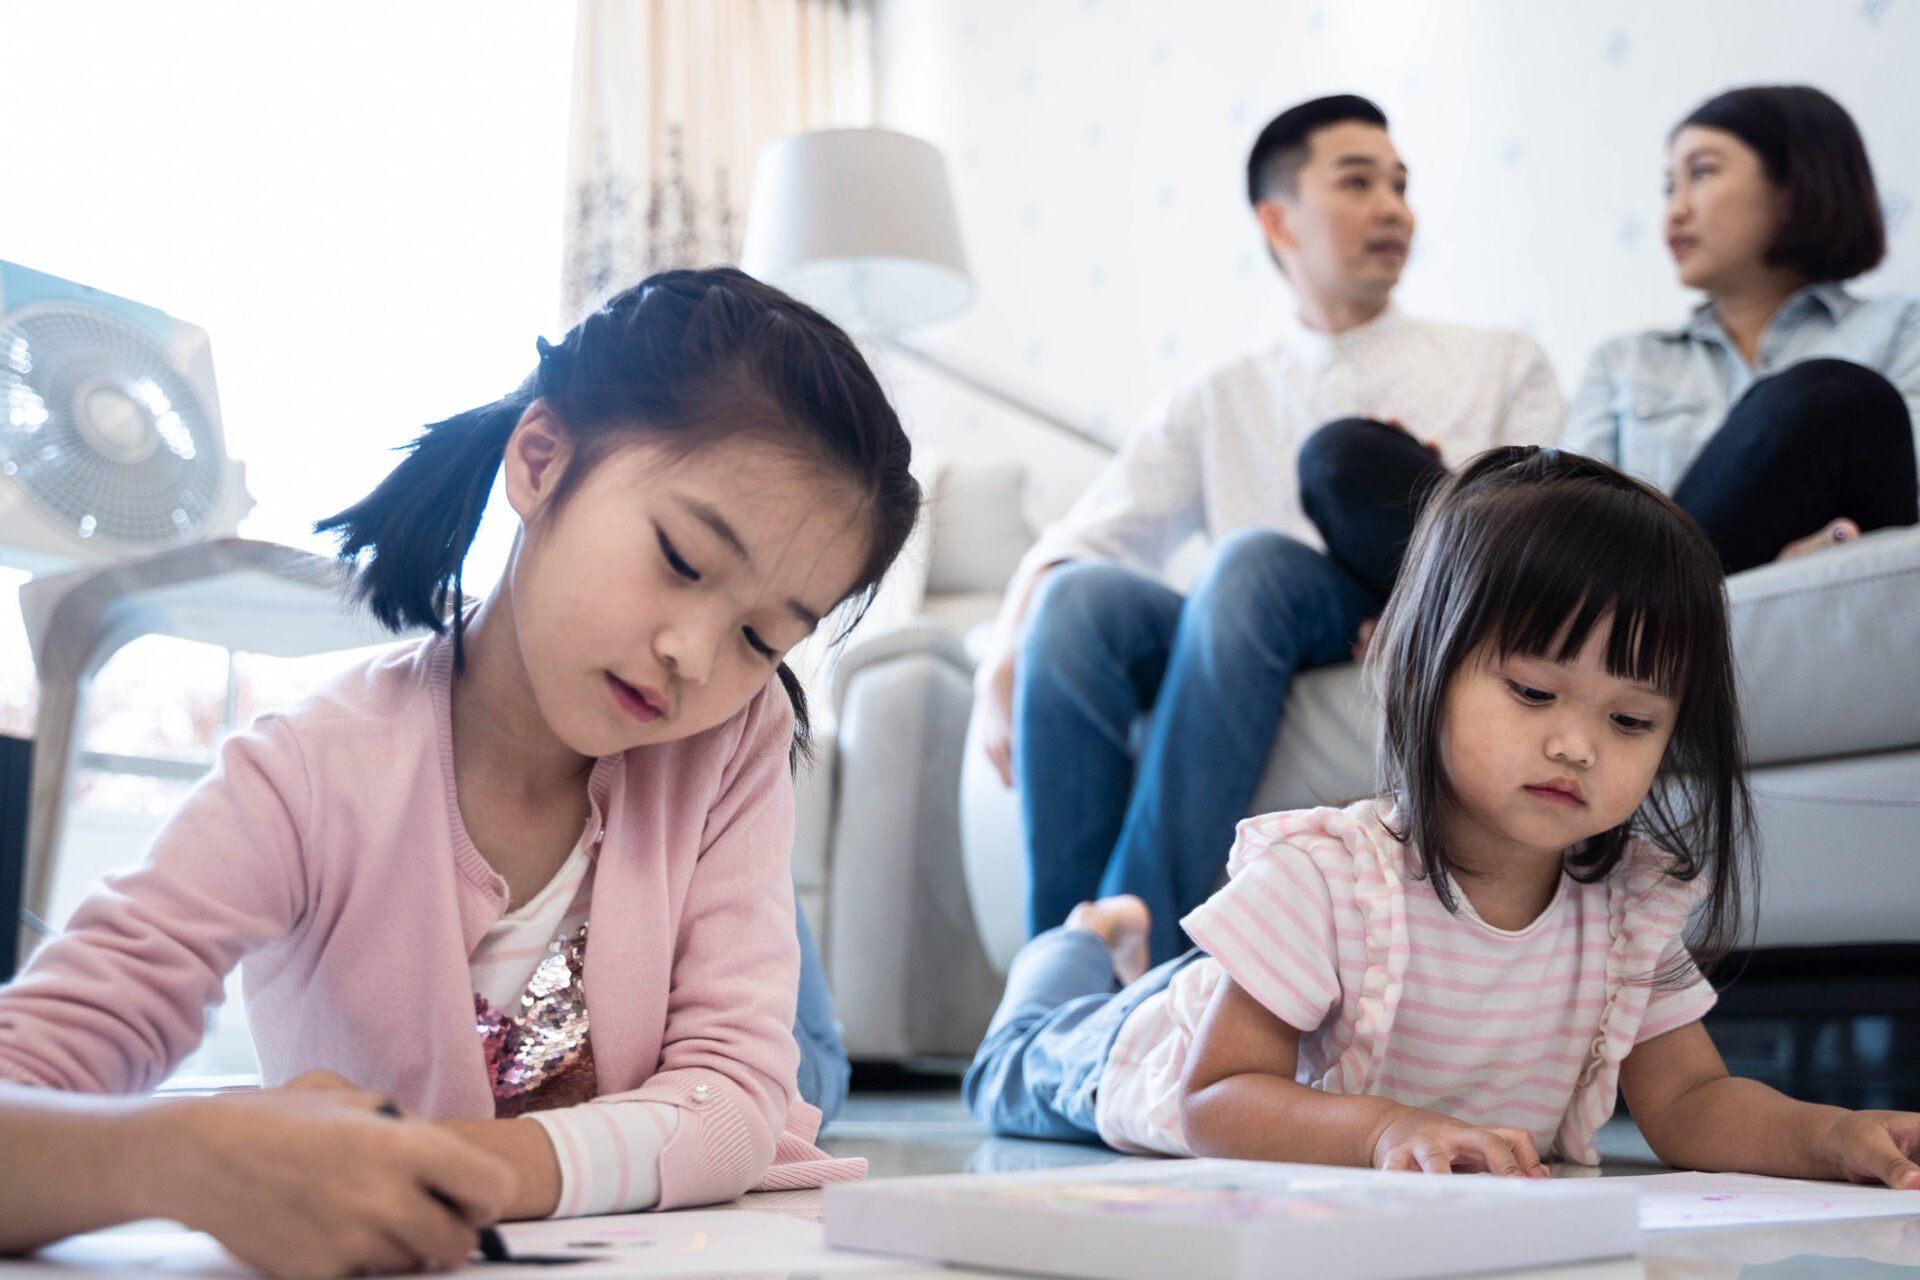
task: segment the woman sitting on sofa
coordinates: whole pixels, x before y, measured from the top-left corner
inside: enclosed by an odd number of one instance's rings
[[[1569,413],[1563,447],[1607,461],[1665,490],[1707,530],[1729,573],[1852,538],[1877,527],[1917,524],[1915,419],[1920,416],[1920,298],[1854,298],[1840,283],[1875,267],[1885,254],[1885,231],[1871,167],[1855,123],[1837,101],[1815,88],[1792,86],[1733,89],[1704,103],[1675,128],[1668,143],[1666,234],[1681,283],[1707,295],[1682,326],[1616,338],[1597,350]]]

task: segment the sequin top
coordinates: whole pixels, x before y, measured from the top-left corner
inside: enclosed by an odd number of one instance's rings
[[[583,979],[589,925],[583,922],[577,929],[552,941],[548,955],[538,964],[516,1008],[509,1012],[495,1008],[480,994],[475,995],[476,1024],[485,1052],[497,1118],[513,1118],[528,1112],[574,1105],[592,1100],[597,1092]]]
[[[503,1118],[589,1101],[596,1095],[584,978],[594,861],[591,843],[583,838],[542,889],[490,926],[470,957],[476,1026],[483,1047],[497,1116]]]
[[[469,958],[475,1017],[497,1119],[531,1118],[541,1125],[552,1145],[562,1182],[554,1216],[598,1215],[653,1207],[659,1199],[658,1158],[679,1127],[676,1109],[657,1102],[594,1103],[600,1092],[586,992],[588,921],[598,857],[598,832],[593,840],[583,838],[544,888],[490,925]]]

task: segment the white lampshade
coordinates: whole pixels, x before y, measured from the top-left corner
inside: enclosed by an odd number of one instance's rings
[[[758,157],[740,266],[749,273],[790,292],[856,332],[889,334],[958,313],[968,304],[972,293],[943,156],[930,142],[884,129],[836,129],[796,134],[768,145]]]

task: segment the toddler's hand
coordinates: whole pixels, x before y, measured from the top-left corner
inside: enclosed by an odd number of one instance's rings
[[[1838,1116],[1824,1136],[1824,1158],[1832,1164],[1837,1176],[1856,1183],[1882,1184],[1895,1189],[1920,1190],[1920,1166],[1914,1162],[1920,1155],[1920,1113],[1886,1111],[1854,1111]]]
[[[1376,1131],[1372,1151],[1372,1166],[1385,1170],[1420,1171],[1432,1173],[1485,1172],[1503,1176],[1545,1178],[1550,1176],[1538,1155],[1530,1135],[1522,1129],[1479,1127],[1440,1113],[1409,1107],[1390,1113]]]

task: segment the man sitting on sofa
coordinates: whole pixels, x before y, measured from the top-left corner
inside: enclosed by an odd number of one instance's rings
[[[1272,743],[1294,673],[1347,660],[1393,582],[1423,487],[1448,463],[1501,443],[1547,442],[1558,431],[1563,403],[1544,354],[1524,336],[1413,319],[1390,302],[1415,230],[1406,173],[1380,110],[1366,99],[1345,95],[1307,101],[1280,114],[1261,131],[1247,163],[1247,192],[1265,242],[1294,294],[1297,320],[1274,346],[1224,365],[1177,396],[1131,439],[1066,516],[1044,532],[1007,588],[993,650],[976,675],[977,732],[1004,782],[1018,786],[1027,838],[1029,933],[1058,924],[1080,900],[1124,891],[1141,896],[1152,912],[1149,960],[1159,964],[1186,946],[1177,921],[1214,889]],[[1210,560],[1185,597],[1160,579],[1176,548],[1196,533],[1211,543]],[[1137,759],[1132,731],[1138,713],[1150,709]]]

